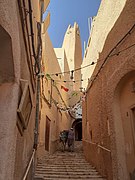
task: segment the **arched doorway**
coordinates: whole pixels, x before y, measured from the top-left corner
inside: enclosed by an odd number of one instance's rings
[[[78,119],[74,121],[72,127],[74,128],[75,132],[75,140],[77,141],[81,141],[82,139],[82,119]]]
[[[14,79],[14,66],[13,62],[12,45],[11,38],[7,31],[0,25],[0,60],[1,58],[0,63],[0,84],[7,82],[12,82]]]
[[[119,169],[118,168],[119,173],[119,177],[129,179],[134,176],[135,168],[135,71],[131,71],[133,72],[130,72],[122,78],[118,84],[116,89],[115,90],[114,98],[113,111],[114,120],[116,136],[117,156],[117,158]]]
[[[1,179],[2,179],[8,175],[10,176],[12,174],[13,170],[12,165],[15,160],[15,153],[16,153],[15,149],[16,139],[17,134],[15,128],[17,117],[16,109],[18,97],[17,89],[18,87],[17,82],[15,86],[14,87],[14,82],[13,84],[15,78],[14,65],[12,47],[12,42],[10,34],[5,30],[5,28],[0,25],[0,117],[0,143],[2,148],[0,148],[0,169]],[[6,169],[1,167],[9,167]],[[21,159],[19,158],[18,162]],[[10,31],[10,27],[9,25],[9,29]]]

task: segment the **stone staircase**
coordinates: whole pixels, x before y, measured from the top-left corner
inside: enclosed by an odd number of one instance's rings
[[[70,152],[66,151],[65,152],[57,151],[55,154],[51,155],[47,154],[41,159],[38,162],[35,174],[34,180],[69,180],[67,179],[76,180],[89,180],[87,179],[94,180],[105,180],[105,178],[102,178],[100,175],[92,165],[91,165],[85,160],[82,149],[79,143],[82,143],[78,141],[75,147],[76,147],[74,152]]]

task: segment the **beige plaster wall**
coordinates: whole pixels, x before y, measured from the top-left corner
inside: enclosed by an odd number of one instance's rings
[[[14,2],[10,3],[10,10],[9,7],[9,1],[1,1],[0,16],[0,23],[1,25],[7,32],[12,38],[12,46],[14,50],[13,53],[14,63],[16,60],[15,72],[16,82],[11,83],[3,84],[0,85],[0,112],[1,116],[0,137],[1,141],[0,142],[1,147],[0,152],[0,176],[2,180],[10,178],[13,179],[14,168],[13,164],[15,163],[15,156],[16,136],[16,122],[17,116],[16,118],[16,113],[18,98],[16,95],[17,92],[18,94],[19,86],[17,82],[19,80],[20,61],[19,63],[18,58],[20,56],[19,35],[15,33],[14,28],[15,24],[17,29],[18,29],[18,22],[15,11],[13,11],[13,8],[17,9],[16,8],[16,3]],[[10,19],[10,18],[10,14],[12,14],[14,18]]]
[[[55,54],[55,53],[49,36],[47,32],[43,37],[43,64],[45,65],[45,69],[44,71],[45,75],[50,73],[50,75],[52,79],[47,78],[44,76],[43,80],[42,89],[45,92],[42,92],[45,96],[49,103],[45,102],[43,97],[42,100],[41,118],[40,125],[40,134],[39,139],[40,137],[39,143],[39,147],[44,148],[45,144],[45,134],[46,128],[45,130],[46,124],[46,116],[50,119],[50,123],[49,148],[49,153],[52,153],[57,150],[58,146],[57,146],[59,138],[59,132],[64,129],[69,129],[70,127],[71,122],[71,118],[67,112],[61,111],[60,111],[58,107],[62,107],[65,108],[65,106],[61,99],[61,96],[66,103],[66,106],[68,106],[68,101],[66,101],[68,98],[68,93],[64,91],[61,87],[62,85],[68,88],[64,83],[65,78],[64,74],[57,76],[55,74],[56,73],[61,71],[60,67],[56,54],[63,58],[64,59],[61,60],[66,61],[65,55],[64,51],[60,51]],[[68,68],[67,63],[62,63],[64,64],[63,69],[64,67],[64,70]],[[52,96],[53,100],[50,101],[48,91],[49,91]],[[51,86],[51,81],[52,81],[52,85]],[[56,103],[57,101],[58,105]]]
[[[64,72],[65,68],[65,64],[64,60],[65,56],[64,49],[62,48],[54,48],[55,53],[60,67],[60,72]],[[67,68],[67,70],[68,70],[68,69]]]
[[[78,80],[79,81],[74,83],[70,78],[70,73],[65,73],[63,74],[63,78],[61,78],[60,83],[65,87],[69,89],[68,93],[66,92],[64,93],[63,91],[63,96],[66,101],[66,104],[70,107],[74,106],[80,99],[80,89],[79,89],[81,85],[80,86],[81,82],[81,76],[80,78],[81,74],[79,73],[82,71],[78,71],[74,74],[75,76],[74,80]],[[61,71],[64,72],[70,71],[67,59],[65,52],[63,48],[56,48],[54,49],[57,57],[57,59],[61,68]],[[77,43],[78,41],[78,39],[76,43],[75,50],[75,57],[74,61],[78,60],[79,57],[81,57],[79,51],[78,49],[80,49],[80,40],[79,43]],[[80,67],[79,64],[74,64],[78,67],[76,68]],[[72,96],[72,94],[75,94],[73,93],[77,93],[77,95]],[[77,47],[78,45],[79,47],[79,48]],[[62,81],[67,81],[65,82]],[[78,38],[80,39],[80,37]],[[75,87],[77,88],[74,88]]]
[[[66,56],[68,61],[69,69],[72,70],[74,69],[74,60],[75,44],[75,29],[73,25],[73,27],[70,25],[69,25],[65,34],[65,36],[63,42],[62,48],[65,50]]]
[[[121,144],[121,149],[119,146],[119,151],[121,151],[121,154],[119,155],[119,159],[122,155],[120,165],[122,164],[122,159],[124,160],[123,156],[125,156],[125,163],[124,161],[126,167],[125,168],[128,172],[126,173],[133,173],[134,169],[135,160],[134,145],[135,141],[134,137],[135,133],[134,126],[134,115],[132,109],[133,108],[135,103],[134,98],[135,95],[133,89],[133,84],[135,80],[134,77],[134,71],[131,71],[124,76],[119,83],[115,91],[115,98],[113,110],[114,110],[114,114],[116,121],[117,125],[121,126],[121,128],[119,128],[119,137],[117,137],[117,141],[121,142],[120,141],[121,139],[119,138],[123,138],[124,140],[123,147]],[[124,169],[123,166],[125,165],[122,165],[121,168]],[[121,137],[121,134],[123,133],[123,137]],[[117,114],[117,118],[116,116]]]
[[[41,148],[43,148],[45,143],[45,136],[46,116],[50,119],[51,123],[50,132],[49,139],[50,137],[49,148],[49,152],[52,153],[57,149],[57,144],[59,137],[59,132],[64,129],[68,129],[70,128],[72,123],[72,119],[68,112],[66,111],[61,111],[58,107],[67,109],[66,108],[74,105],[80,98],[80,94],[78,93],[78,96],[71,98],[72,94],[75,90],[78,92],[81,84],[80,82],[74,84],[70,78],[70,73],[64,73],[57,75],[56,74],[60,72],[70,71],[81,66],[82,61],[81,46],[79,28],[76,22],[73,27],[69,26],[65,35],[63,43],[62,48],[53,48],[49,35],[46,33],[44,34],[42,39],[43,41],[43,61],[44,71],[45,75],[48,74],[52,77],[50,78],[51,79],[43,77],[43,82],[42,89],[47,101],[49,101],[49,103],[45,102],[42,97],[42,116],[40,124],[40,140],[39,144]],[[81,80],[81,75],[79,70],[76,74],[76,71],[74,75],[74,80]],[[65,86],[64,87],[69,89],[68,93],[62,89],[61,86]],[[50,96],[48,92],[49,91],[52,96],[53,100],[51,102],[50,100]],[[64,102],[62,101],[61,97],[63,98]]]
[[[9,83],[4,83],[0,84],[0,111],[1,117],[0,124],[1,122],[0,129],[0,147],[1,145],[0,152],[0,179],[3,180],[7,179],[11,180],[15,180],[22,179],[25,170],[29,159],[31,155],[33,146],[33,142],[35,113],[35,95],[33,91],[32,84],[30,76],[32,76],[29,69],[27,59],[26,51],[23,38],[19,12],[17,1],[2,0],[0,3],[0,22],[1,26],[5,29],[11,38],[14,71],[15,77],[13,81]],[[19,119],[17,113],[17,109],[19,104],[20,98],[20,78],[24,79],[29,81],[30,89],[33,103],[33,107],[31,115],[27,129],[24,132],[22,137],[16,124]],[[5,42],[1,42],[0,45]]]
[[[130,105],[135,103],[133,101],[129,103],[122,98],[126,97],[124,88],[120,95],[115,96],[117,91],[116,88],[123,77],[130,72],[134,70],[135,64],[134,53],[135,47],[131,46],[134,42],[135,31],[133,30],[131,34],[127,36],[123,42],[115,49],[114,48],[113,54],[117,54],[110,57],[108,58],[106,63],[95,80],[91,86],[89,83],[88,89],[86,94],[88,103],[86,108],[86,99],[83,105],[83,136],[84,150],[86,158],[91,162],[92,162],[103,175],[107,175],[108,179],[122,179],[129,180],[129,169],[132,170],[131,165],[132,167],[131,157],[134,158],[132,154],[128,159],[128,164],[127,161],[126,142],[128,137],[131,140],[127,134],[127,128],[125,122],[124,124],[126,113]],[[124,0],[121,5],[117,3],[116,10],[120,9],[121,12],[118,17],[116,22],[115,20],[112,28],[111,28],[99,57],[98,63],[96,67],[92,76],[94,78],[108,54],[112,49],[122,38],[129,30],[133,26],[134,22],[135,15],[134,2],[133,0],[127,0],[125,4]],[[102,1],[102,7],[105,7],[100,13],[108,12],[104,5],[105,1]],[[126,95],[132,99],[131,93]],[[112,15],[116,13],[118,16],[117,11],[113,11]],[[106,14],[104,19],[107,19],[108,15]],[[99,145],[104,147],[106,150],[100,147],[100,149]],[[111,1],[110,4],[117,1]],[[126,50],[125,49],[128,47],[131,47]],[[122,100],[118,103],[120,98]],[[119,51],[123,51],[118,54]]]
[[[87,43],[87,46],[84,55],[83,60],[82,67],[86,66],[92,63],[93,62],[97,62],[99,58],[99,55],[102,51],[108,35],[111,30],[116,22],[124,7],[126,2],[126,0],[116,1],[118,0],[108,1],[103,0],[102,2],[101,0],[101,4],[98,11],[97,16],[93,18],[91,33]],[[89,66],[83,69],[82,68],[83,79],[85,79],[86,80],[82,82],[82,87],[86,89],[88,84],[88,78],[90,78],[95,68],[96,63],[95,65]]]
[[[81,45],[80,32],[78,24],[75,22],[73,26],[69,25],[65,34],[62,47],[65,51],[66,57],[67,57],[67,61],[69,66],[69,70],[71,71],[75,69],[80,68],[82,63],[82,52]],[[74,72],[74,77],[73,81],[74,80],[77,82],[73,84],[73,90],[79,91],[79,89],[81,86],[81,71],[79,70]]]

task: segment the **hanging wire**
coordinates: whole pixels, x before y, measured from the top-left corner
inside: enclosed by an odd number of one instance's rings
[[[64,100],[61,94],[59,89],[54,82],[56,81],[51,78],[50,80],[53,82],[52,86],[54,86],[58,92],[58,96],[59,95],[61,99],[63,104],[64,104],[65,108],[61,107],[58,107],[58,103],[59,104],[52,96],[53,103],[55,104],[55,107],[56,105],[58,109],[59,108],[61,110],[68,111],[69,115],[74,119],[76,119],[76,117],[75,117],[71,114],[70,109],[72,109],[76,104],[80,102],[80,100],[75,104],[69,108],[66,104],[65,102],[66,100],[67,101],[66,99],[64,102]],[[70,100],[72,98],[71,96]],[[42,98],[44,98],[43,96]],[[73,95],[73,97],[74,97],[74,96]],[[61,106],[62,106],[62,105],[61,104]]]
[[[99,60],[95,62],[93,62],[85,66],[78,68],[71,71],[67,71],[54,73],[51,73],[49,74],[53,76],[54,75],[58,76],[60,74],[67,73],[71,73],[73,71],[73,72],[76,71],[83,69],[98,63],[99,62],[103,60]],[[127,50],[135,46],[135,44],[133,44],[129,46],[128,47],[121,50],[116,53],[113,54],[108,56],[108,57],[112,57],[113,56],[118,55],[122,52]],[[114,50],[117,48],[115,47],[112,49]]]
[[[63,83],[70,82],[74,83],[73,82],[75,83],[78,82],[76,83],[81,82],[89,79],[84,79],[72,81],[68,80],[58,80],[54,79],[55,82],[65,82]]]
[[[123,49],[114,54],[108,56],[111,57],[117,55],[117,57],[120,53],[125,51],[135,46],[135,43],[131,45],[126,48]]]
[[[83,67],[78,68],[71,71],[60,72],[56,73],[52,73],[49,75],[53,75],[51,76],[56,75],[57,76],[64,73],[72,73],[73,75],[73,72],[77,71],[82,69],[93,65],[97,63],[98,62],[93,62]]]
[[[114,54],[112,54],[115,49],[116,51],[116,48],[122,43],[120,42],[124,42],[122,41],[125,40],[125,39],[129,34],[130,36],[132,31],[135,27],[135,23],[130,29],[123,37],[110,51],[104,60],[96,75],[94,76],[92,80],[90,80],[91,83],[88,89],[87,90],[87,91],[91,88],[93,83],[96,79],[98,75],[101,71],[101,70],[107,61],[109,57],[111,57],[115,55],[118,55],[122,52],[134,46],[135,46],[135,44],[133,44],[126,48],[121,50],[118,52]]]
[[[94,61],[91,63],[85,66],[75,69],[71,71],[66,71],[54,73],[50,73],[50,75],[53,75],[51,76],[56,75],[57,76],[61,74],[68,73],[73,73],[71,75],[76,71],[83,69],[98,63],[99,62],[104,60],[99,60],[95,62]],[[118,55],[122,52],[127,50],[133,47],[134,45],[135,47],[135,44],[133,44],[129,46],[128,47],[121,50],[116,53],[115,53],[111,55],[111,54],[124,39],[122,39],[122,41],[118,42],[120,43],[116,45],[112,50],[112,52],[111,50],[108,57],[107,55],[107,58],[110,57],[117,55]],[[130,31],[130,32],[126,33],[128,34],[126,35],[131,34],[132,29],[133,29],[132,27]],[[134,28],[135,25],[133,26]],[[71,76],[70,78],[72,79]]]

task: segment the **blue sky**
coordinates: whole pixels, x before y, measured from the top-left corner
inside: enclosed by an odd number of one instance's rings
[[[49,34],[54,48],[57,48],[62,46],[64,35],[69,24],[73,25],[75,21],[77,22],[80,28],[81,37],[82,45],[82,49],[84,44],[83,42],[88,40],[88,36],[89,32],[88,27],[88,17],[95,16],[97,13],[101,0],[50,0],[50,3],[47,10],[49,10],[51,14],[51,20],[50,25],[48,29],[48,32]]]

